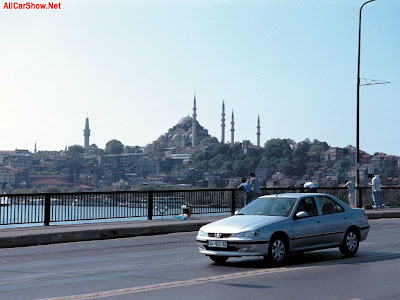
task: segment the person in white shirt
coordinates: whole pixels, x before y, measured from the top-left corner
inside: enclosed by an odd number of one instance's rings
[[[381,209],[382,207],[381,201],[380,200],[380,196],[381,188],[380,179],[378,175],[368,174],[368,178],[372,179],[371,183],[368,184],[372,187],[372,192],[373,200],[375,204],[376,209]]]
[[[316,185],[312,182],[307,182],[303,184],[303,188],[307,191],[311,193],[317,193],[318,191]]]
[[[354,208],[356,207],[355,198],[355,190],[354,183],[351,181],[346,180],[344,186],[342,187],[347,187],[349,192],[348,197],[349,205]]]

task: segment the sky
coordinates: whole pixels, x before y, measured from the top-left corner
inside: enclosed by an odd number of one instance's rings
[[[102,148],[114,138],[129,146],[149,144],[176,124],[181,118],[192,114],[194,93],[197,100],[197,119],[214,137],[221,138],[221,106],[224,99],[226,110],[226,139],[230,141],[230,117],[233,111],[235,118],[235,141],[250,140],[255,145],[258,115],[261,123],[261,144],[272,138],[291,138],[298,142],[307,138],[325,141],[332,146],[343,147],[356,144],[356,107],[359,10],[364,1],[352,0],[142,0],[55,0],[62,5],[58,10],[4,9],[5,1],[0,2],[0,100],[2,105],[0,123],[0,150],[33,149],[36,142],[38,150],[62,150],[67,146],[84,144],[83,131],[86,117],[90,118],[91,142]],[[391,82],[388,85],[360,86],[360,148],[369,153],[379,152],[400,155],[399,107],[400,83],[400,0],[378,0],[365,5],[362,15],[361,66],[360,77]],[[48,2],[32,0],[33,4]]]

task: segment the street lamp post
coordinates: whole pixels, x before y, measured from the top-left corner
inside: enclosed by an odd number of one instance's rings
[[[359,25],[358,48],[358,56],[357,79],[357,106],[356,110],[357,114],[356,119],[356,180],[355,184],[356,200],[358,204],[359,207],[362,207],[363,202],[362,204],[361,198],[360,196],[361,192],[359,188],[360,181],[360,177],[359,170],[360,166],[359,159],[360,161],[359,144],[359,96],[360,90],[359,92],[360,86],[360,62],[361,40],[361,22],[362,10],[365,5],[376,0],[369,0],[362,5],[360,9],[359,16]]]

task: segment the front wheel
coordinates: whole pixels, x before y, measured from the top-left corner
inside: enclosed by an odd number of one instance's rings
[[[343,241],[339,248],[340,251],[344,256],[349,257],[353,256],[357,253],[359,246],[359,239],[357,234],[354,229],[349,229],[346,233]]]
[[[225,263],[228,259],[230,257],[224,256],[209,256],[211,260],[217,263]]]
[[[284,263],[287,257],[288,250],[288,246],[286,240],[283,238],[279,236],[272,238],[269,245],[269,250],[268,254],[269,255],[264,258],[273,265],[280,265]]]

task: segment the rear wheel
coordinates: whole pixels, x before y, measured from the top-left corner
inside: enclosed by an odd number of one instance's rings
[[[288,246],[287,242],[285,238],[281,236],[277,236],[275,237],[274,237],[270,240],[268,256],[265,257],[266,260],[273,265],[279,265],[283,264],[286,260],[288,251]]]
[[[359,246],[359,238],[357,232],[353,229],[349,229],[346,233],[343,241],[340,247],[339,246],[340,251],[344,256],[349,257],[353,256],[357,253]]]
[[[211,260],[217,263],[223,263],[227,261],[229,257],[225,256],[209,256]]]

